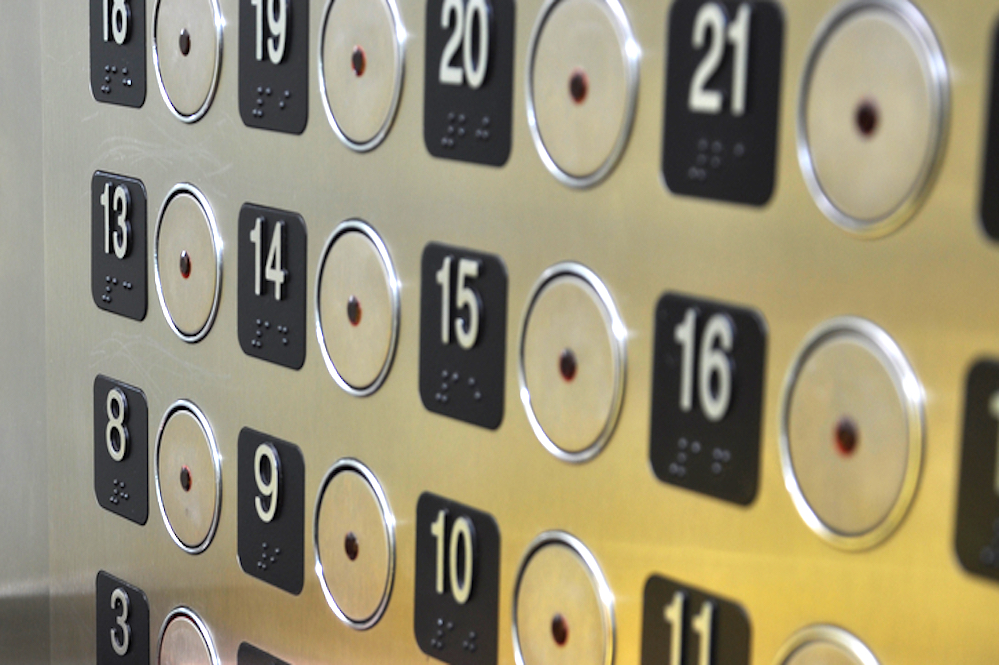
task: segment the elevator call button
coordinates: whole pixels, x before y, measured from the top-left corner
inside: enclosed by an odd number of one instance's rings
[[[217,89],[222,60],[222,43],[224,20],[217,0],[155,0],[153,24],[153,52],[156,74],[162,96],[170,111],[183,122],[195,122],[207,112]]]
[[[90,0],[90,77],[92,94],[97,101],[138,108],[144,104],[146,93],[146,55],[145,14],[146,0]]]
[[[133,178],[96,171],[91,181],[91,288],[94,301],[99,308],[139,321],[145,318],[147,307],[147,196],[143,182]]]
[[[220,665],[220,660],[210,633],[201,618],[191,610],[185,607],[177,607],[169,613],[161,630],[158,651],[158,665]]]
[[[755,310],[668,293],[661,297],[656,308],[650,451],[652,469],[660,480],[742,505],[752,503],[757,491],[763,392],[766,363],[766,324]]]
[[[776,2],[757,0],[675,0],[669,13],[667,73],[662,160],[662,172],[667,185],[674,193],[758,205],[766,204],[774,189],[777,131],[783,39],[783,11]]]
[[[98,504],[103,508],[140,525],[146,524],[148,514],[148,410],[146,398],[141,390],[99,374],[94,381],[94,490]]]
[[[294,594],[301,593],[304,579],[304,503],[305,471],[303,454],[296,445],[248,428],[242,428],[238,441],[238,485],[237,496],[238,556],[243,572]]]
[[[495,519],[489,514],[425,491],[418,500],[416,522],[416,558],[414,631],[417,642],[425,654],[451,665],[493,665],[497,662],[500,535]]]
[[[429,0],[427,4],[424,103],[424,141],[427,149],[433,156],[500,166],[506,162],[510,152],[514,47],[515,5],[513,0]]]
[[[423,251],[421,274],[420,373],[420,393],[423,404],[430,411],[492,429],[498,428],[503,419],[507,304],[507,272],[501,257],[430,242]]]
[[[238,309],[237,322],[240,345],[245,354],[298,370],[304,364],[306,331],[306,268],[307,236],[305,222],[299,214],[245,203],[239,213]]]
[[[96,578],[96,665],[148,665],[150,650],[149,604],[145,593],[140,589],[101,570]]]
[[[246,126],[297,134],[304,132],[308,117],[309,12],[309,0],[239,0],[239,110],[242,121]]]

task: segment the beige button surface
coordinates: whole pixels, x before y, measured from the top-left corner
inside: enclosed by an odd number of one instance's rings
[[[559,264],[546,271],[534,288],[522,330],[520,360],[521,398],[535,433],[549,451],[566,461],[583,461],[596,455],[609,439],[615,425],[622,398],[625,367],[625,330],[610,295],[603,283],[589,270],[579,264]]]
[[[327,602],[341,620],[356,629],[367,629],[377,623],[387,606],[393,582],[395,555],[394,519],[384,494],[376,478],[366,466],[354,460],[342,460],[330,469],[321,487],[316,511],[315,536],[317,571]]]
[[[394,355],[399,323],[399,293],[398,280],[385,245],[370,226],[362,222],[350,221],[339,225],[327,242],[319,268],[316,306],[318,335],[321,349],[329,371],[340,386],[352,394],[367,395],[376,391],[387,375]]]
[[[197,406],[184,399],[173,404],[167,411],[160,425],[156,444],[155,471],[157,497],[164,521],[170,535],[181,548],[191,553],[199,553],[208,547],[218,524],[221,495],[221,462],[216,442],[207,419]]]
[[[846,318],[831,321],[815,331],[795,362],[785,393],[781,448],[785,482],[804,520],[820,535],[836,545],[852,550],[872,546],[887,536],[902,519],[916,488],[922,453],[922,393],[919,383],[897,345],[878,326],[860,319]]]
[[[207,628],[198,616],[186,608],[177,608],[168,615],[161,631],[158,653],[158,665],[219,665],[219,659]]]
[[[363,151],[372,149],[382,141],[390,128],[397,106],[402,85],[404,46],[404,32],[394,0],[329,0],[324,17],[319,71],[321,95],[328,118],[334,130],[344,143],[355,150]]]
[[[154,12],[153,43],[154,60],[157,78],[164,101],[176,116],[186,122],[196,121],[206,113],[216,90],[222,58],[222,32],[223,20],[217,0],[157,0]]]
[[[539,537],[531,546],[518,574],[514,604],[514,634],[517,662],[521,665],[607,665],[613,661],[614,641],[614,614],[610,591],[592,554],[576,538],[560,532],[550,532]]]
[[[909,3],[872,0],[848,5],[830,19],[812,48],[799,104],[799,158],[809,187],[823,211],[836,223],[854,232],[878,236],[894,229],[912,214],[925,194],[940,157],[948,104],[947,70],[940,48],[925,18]]]
[[[203,338],[209,331],[216,315],[221,287],[222,255],[222,244],[211,208],[203,194],[191,185],[182,184],[174,187],[168,195],[161,208],[155,231],[154,257],[155,279],[161,308],[172,330],[185,341],[194,342]]]
[[[638,80],[638,48],[621,5],[615,0],[548,0],[535,25],[530,44],[527,83],[528,119],[535,145],[549,170],[567,185],[582,186],[593,184],[610,172],[627,142],[634,114]]]
[[[795,633],[789,641],[783,645],[775,661],[775,665],[878,665],[878,661],[868,647],[851,634],[842,629],[832,626],[817,625],[809,627]]]

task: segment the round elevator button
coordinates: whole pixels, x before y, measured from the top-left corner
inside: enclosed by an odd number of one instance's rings
[[[376,391],[388,374],[395,351],[399,324],[399,283],[387,248],[373,229],[364,222],[353,220],[338,225],[327,242],[320,260],[316,292],[316,328],[321,351],[329,371],[338,384],[349,393],[364,397]]]
[[[221,460],[216,442],[208,420],[197,406],[186,400],[179,400],[169,407],[160,424],[157,437],[154,470],[157,498],[165,525],[175,543],[189,553],[197,554],[208,548],[218,524],[221,500]]]
[[[319,78],[321,96],[328,119],[337,136],[349,147],[358,151],[372,150],[384,139],[393,121],[401,91],[403,75],[405,30],[401,22],[395,0],[327,0],[321,35]]]
[[[161,308],[170,327],[179,337],[188,342],[195,342],[207,335],[216,316],[222,281],[222,243],[212,210],[206,198],[199,190],[188,184],[178,184],[170,191],[161,207],[156,224],[154,246],[154,275]]]
[[[546,270],[533,289],[523,323],[520,346],[519,371],[521,399],[534,432],[546,449],[561,459],[573,462],[582,462],[595,456],[608,441],[615,426],[623,395],[626,349],[626,331],[608,290],[592,271],[576,263],[561,263]]]
[[[515,656],[518,665],[609,665],[614,660],[615,622],[612,594],[594,556],[579,540],[563,532],[546,532],[532,542],[520,566],[516,582],[513,613]]]
[[[162,97],[173,114],[184,122],[194,122],[204,115],[211,104],[217,87],[222,57],[223,20],[218,0],[157,0],[154,11],[153,28],[153,54],[157,79]]]
[[[191,610],[185,607],[177,607],[167,615],[160,633],[158,653],[158,665],[220,665],[220,661],[210,634],[202,620]]]
[[[869,648],[853,635],[838,627],[823,625],[806,627],[794,634],[781,648],[775,661],[775,665],[879,665],[878,661]]]
[[[798,111],[798,156],[807,185],[822,211],[839,226],[862,235],[877,236],[890,232],[906,221],[924,198],[942,154],[949,97],[946,65],[939,45],[925,17],[906,0],[863,0],[846,4],[827,20],[813,45],[804,76]]]
[[[327,473],[320,487],[315,514],[314,526],[316,571],[327,602],[338,618],[351,627],[361,630],[375,626],[388,605],[394,578],[395,552],[395,521],[385,495],[376,477],[364,464],[352,459],[343,459],[336,463]]]
[[[627,143],[634,115],[637,94],[639,49],[626,15],[618,0],[548,0],[535,24],[529,45],[526,84],[528,122],[536,148],[549,171],[565,184],[583,187],[596,183],[610,172]]]
[[[918,380],[898,346],[883,330],[866,320],[849,317],[828,321],[811,334],[794,363],[785,386],[781,427],[781,457],[785,483],[801,516],[813,531],[837,547],[856,550],[871,547],[887,537],[902,519],[915,492],[921,463],[923,440],[923,394]]]

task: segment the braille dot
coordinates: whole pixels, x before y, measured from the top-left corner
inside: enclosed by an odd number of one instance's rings
[[[448,631],[452,631],[454,628],[454,623],[449,621],[446,626],[446,627]]]
[[[182,250],[179,260],[179,267],[181,276],[185,279],[189,278],[192,266],[191,263],[191,258],[186,250]]]
[[[180,482],[182,489],[186,492],[190,491],[192,484],[192,479],[190,470],[188,466],[183,465],[180,471]]]
[[[856,424],[848,417],[844,416],[837,422],[834,432],[834,440],[838,451],[842,456],[847,457],[851,456],[855,450],[859,440],[859,433]]]
[[[448,126],[446,133],[449,135],[453,135],[455,132],[455,128],[452,126]]]
[[[552,636],[556,644],[560,647],[565,645],[568,638],[568,626],[565,618],[560,613],[556,613],[552,619],[551,626]]]
[[[276,555],[280,555],[281,551],[281,549],[275,546],[274,551]]]
[[[712,472],[716,475],[720,474],[722,470],[722,467],[720,463],[716,462],[712,463],[711,468]]]
[[[111,81],[111,77],[109,76],[105,76],[105,81],[106,83],[110,83]]]
[[[568,382],[573,380],[576,374],[577,368],[577,361],[572,349],[566,348],[561,353],[559,359],[559,371],[564,380]]]
[[[447,391],[449,387],[449,385],[447,382],[443,382],[441,385],[441,390],[443,391]]]
[[[270,87],[266,87],[268,88],[265,88],[265,95],[267,96],[271,96],[272,94],[272,90]]]
[[[733,153],[735,157],[742,157],[745,153],[745,146],[741,143],[737,143],[733,148]]]
[[[117,68],[116,66],[112,66],[111,69],[111,73],[117,73]]]
[[[476,391],[473,395],[473,399],[476,401],[481,401],[482,397],[482,393],[480,391]]]
[[[481,120],[481,124],[484,128],[489,126],[491,121],[489,116],[484,116]]]
[[[269,329],[270,328],[270,324],[269,321],[265,320],[263,325],[265,329]]]
[[[450,374],[450,371],[446,370],[443,370],[441,375],[443,379],[447,379]]]
[[[359,553],[359,547],[357,538],[353,532],[348,532],[345,537],[344,544],[345,552],[348,558],[352,561],[356,560]]]
[[[577,68],[572,71],[569,80],[569,93],[574,103],[579,104],[583,103],[588,93],[588,77],[583,69]]]
[[[691,444],[691,451],[694,455],[699,453],[701,449],[701,445],[699,442],[695,441]]]
[[[447,121],[450,123],[454,121],[455,117],[455,113],[451,112],[450,111],[447,115]]]
[[[351,295],[348,300],[347,305],[347,317],[352,326],[358,326],[361,321],[362,313],[362,309],[358,299],[353,295]]]
[[[285,90],[283,94],[286,99],[290,98],[291,96],[291,91],[289,90]]]
[[[257,98],[256,103],[258,106],[262,106],[264,103],[264,102],[262,98]]]
[[[473,387],[476,385],[476,381],[474,377],[469,377],[467,381],[469,387]]]
[[[457,119],[458,124],[462,124],[466,121],[466,117],[463,113],[459,113]]]
[[[127,75],[128,73],[128,69],[127,67],[123,67],[121,71],[123,75]]]
[[[283,345],[287,345],[288,343],[288,339],[286,338],[282,338],[282,343]]]
[[[179,45],[180,51],[183,56],[187,56],[189,54],[191,45],[191,38],[190,34],[186,29],[182,29],[179,36]]]
[[[441,398],[441,403],[445,404],[447,403],[449,398],[448,397],[447,395],[442,395]]]
[[[256,91],[258,95],[262,95],[263,93],[263,88],[262,86],[258,86],[256,90]]]
[[[262,325],[262,320],[258,318],[255,322],[256,326],[258,326]]]
[[[481,137],[484,141],[489,139],[490,138],[490,134],[488,130],[482,130]]]
[[[457,131],[458,136],[461,137],[465,136],[466,131],[464,127],[459,127]]]
[[[436,623],[438,627],[439,626],[443,626],[444,624],[444,622],[442,618],[438,618]]]
[[[283,110],[286,106],[285,102],[284,101],[280,101],[279,104],[279,108]]]
[[[352,51],[351,58],[351,67],[357,77],[363,76],[366,68],[366,56],[362,47],[355,45]]]
[[[110,72],[110,65],[106,65],[104,69],[106,73],[107,72]]]
[[[877,129],[879,118],[878,110],[873,101],[869,100],[863,100],[856,109],[855,118],[856,125],[861,134],[866,138],[871,136]]]

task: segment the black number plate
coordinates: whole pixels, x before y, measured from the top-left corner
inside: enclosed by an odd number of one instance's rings
[[[144,104],[146,92],[146,35],[145,0],[90,0],[90,77],[92,93],[96,101],[138,108]]]
[[[452,665],[494,665],[497,661],[498,602],[500,539],[498,526],[491,515],[425,491],[419,498],[417,509],[416,568],[414,624],[415,637],[424,653]],[[452,551],[456,553],[455,562],[450,559]]]
[[[237,654],[237,665],[287,665],[289,664],[243,641],[239,646]]]
[[[96,665],[148,665],[150,652],[149,643],[149,610],[148,599],[143,591],[101,570],[96,578]]]
[[[299,448],[294,445],[248,428],[242,428],[238,441],[238,555],[241,567],[249,575],[297,595],[302,591],[304,570],[304,486],[305,476],[304,459]]]
[[[147,272],[146,245],[147,197],[143,183],[137,179],[96,171],[92,178],[92,229],[91,272],[92,294],[95,303],[99,308],[139,321],[144,319],[147,307]]]
[[[777,125],[781,71],[783,13],[777,3],[761,1],[733,1],[675,0],[669,13],[667,73],[662,171],[667,186],[675,193],[762,206],[769,200],[774,189]]]
[[[93,400],[94,414],[94,490],[98,504],[105,509],[141,525],[146,523],[148,515],[148,409],[145,396],[141,390],[99,374],[95,379]]]
[[[650,450],[650,459],[654,472],[660,480],[742,505],[751,504],[757,492],[761,416],[766,346],[766,326],[756,311],[675,294],[664,294],[656,307]]]

